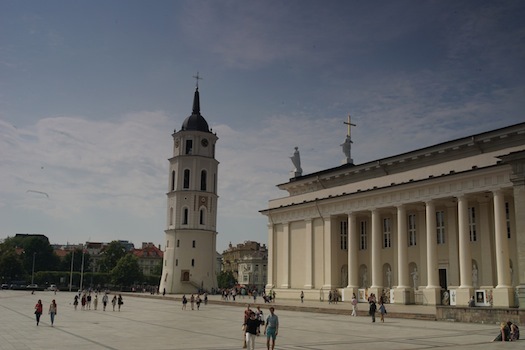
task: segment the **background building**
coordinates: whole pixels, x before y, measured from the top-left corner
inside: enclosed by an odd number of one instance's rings
[[[267,271],[267,264],[268,254],[266,245],[251,241],[244,241],[246,242],[234,246],[230,243],[228,249],[224,251],[222,255],[223,267],[223,271],[232,271],[239,284],[254,286],[261,290],[263,289],[266,283]]]

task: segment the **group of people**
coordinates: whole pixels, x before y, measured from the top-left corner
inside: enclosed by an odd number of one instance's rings
[[[515,341],[519,340],[519,327],[515,324],[510,321],[506,321],[508,322],[502,322],[500,325],[500,331],[496,337],[493,341]]]
[[[73,304],[76,311],[79,304],[79,299],[81,306],[81,310],[91,310],[91,304],[93,299],[93,306],[94,310],[97,310],[98,304],[98,293],[95,293],[94,299],[91,295],[91,292],[80,292],[74,296]],[[123,299],[121,293],[112,297],[111,303],[113,307],[113,311],[115,311],[115,307],[118,306],[118,311],[120,311],[123,304]],[[109,301],[108,292],[105,292],[102,298],[103,311],[105,311]]]
[[[369,307],[369,314],[372,318],[372,322],[375,322],[375,320],[377,309],[377,303],[379,303],[379,308],[380,318],[381,322],[384,322],[384,317],[387,312],[386,309],[384,301],[383,296],[380,297],[378,302],[374,293],[371,293],[368,299]]]
[[[194,310],[195,303],[197,306],[197,310],[200,310],[200,306],[204,298],[204,304],[206,305],[208,301],[208,297],[207,293],[204,293],[203,298],[202,300],[200,293],[199,295],[198,293],[196,297],[193,293],[191,296],[190,299],[191,310]],[[186,308],[188,301],[186,295],[183,295],[182,300],[182,310],[186,310]]]
[[[48,313],[50,316],[51,325],[53,328],[56,314],[57,314],[57,305],[55,299],[53,299],[49,307],[49,309]],[[39,299],[36,304],[35,307],[35,312],[34,312],[36,319],[36,324],[38,327],[40,320],[41,316],[43,312],[43,305],[41,299]]]
[[[263,312],[258,305],[256,311],[251,310],[250,306],[248,303],[244,312],[244,320],[242,329],[243,331],[243,348],[248,348],[252,350],[255,348],[255,338],[260,335],[260,330],[261,326],[264,326],[263,334],[266,334],[266,340],[267,350],[274,349],[276,338],[278,334],[279,322],[278,316],[274,312],[275,310],[273,306],[269,308],[270,313],[265,322]]]

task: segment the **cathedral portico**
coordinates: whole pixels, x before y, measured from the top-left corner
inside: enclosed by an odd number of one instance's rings
[[[524,223],[518,214],[518,208],[525,208],[523,186],[517,181],[510,165],[499,160],[506,155],[525,151],[525,140],[521,137],[525,130],[525,123],[506,128],[362,165],[349,164],[311,175],[302,175],[279,187],[290,192],[290,196],[269,201],[269,209],[260,212],[271,217],[268,228],[270,252],[274,246],[273,262],[267,287],[281,289],[280,296],[293,295],[304,289],[311,291],[305,296],[317,298],[328,290],[338,289],[348,300],[354,292],[362,299],[371,293],[383,295],[391,302],[406,304],[410,303],[437,304],[444,302],[465,305],[474,294],[482,305],[515,306],[517,301],[514,294],[520,282],[525,287],[525,261],[517,252],[525,252]],[[473,147],[472,138],[483,139],[483,149]],[[426,161],[419,165],[413,161],[421,157]],[[375,172],[379,162],[383,173]]]

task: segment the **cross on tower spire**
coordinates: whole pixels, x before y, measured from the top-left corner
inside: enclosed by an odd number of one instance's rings
[[[192,77],[196,79],[196,87],[198,90],[198,81],[204,79],[199,76],[199,72],[197,72],[197,74]]]

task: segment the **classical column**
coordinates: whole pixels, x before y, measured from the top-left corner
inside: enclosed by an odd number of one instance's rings
[[[502,190],[493,191],[494,197],[494,212],[495,234],[496,261],[497,267],[497,284],[496,288],[505,288],[510,287],[510,276],[509,253],[508,242],[506,228],[506,222],[504,196]]]
[[[275,286],[274,277],[274,254],[275,250],[274,241],[274,226],[271,222],[267,225],[268,231],[268,247],[267,270],[267,280],[266,289],[271,290]]]
[[[432,200],[426,202],[426,223],[427,257],[427,288],[440,288],[439,281],[437,247],[436,218],[435,204]]]
[[[358,260],[359,238],[358,232],[356,224],[356,217],[355,213],[349,213],[348,216],[348,235],[349,233],[348,242],[348,288],[359,288],[359,265]]]
[[[399,205],[397,208],[397,233],[398,255],[397,260],[398,282],[398,288],[409,288],[410,286],[409,282],[408,261],[408,247],[407,228],[407,224],[406,207],[403,205]]]
[[[371,289],[378,289],[382,288],[382,284],[381,251],[381,226],[380,213],[376,208],[371,211],[372,216],[371,221],[371,229],[372,233],[371,242],[371,258],[372,278],[372,282]]]
[[[313,220],[309,219],[304,222],[306,223],[305,234],[305,282],[304,289],[313,289],[313,228],[312,221]]]
[[[331,249],[332,241],[332,230],[331,217],[324,218],[324,230],[323,243],[324,247],[323,258],[324,268],[323,277],[324,283],[323,288],[328,290],[332,288],[332,270],[331,272],[332,266],[331,259],[332,259],[331,255],[332,251]]]
[[[459,251],[460,282],[459,288],[472,288],[472,261],[470,245],[470,235],[468,215],[468,199],[464,196],[458,196],[458,207]]]
[[[290,234],[289,229],[291,224],[287,222],[283,224],[283,233],[282,244],[283,252],[282,256],[283,258],[282,267],[282,272],[283,276],[281,288],[290,288],[289,282],[290,278],[289,274],[290,272]]]

